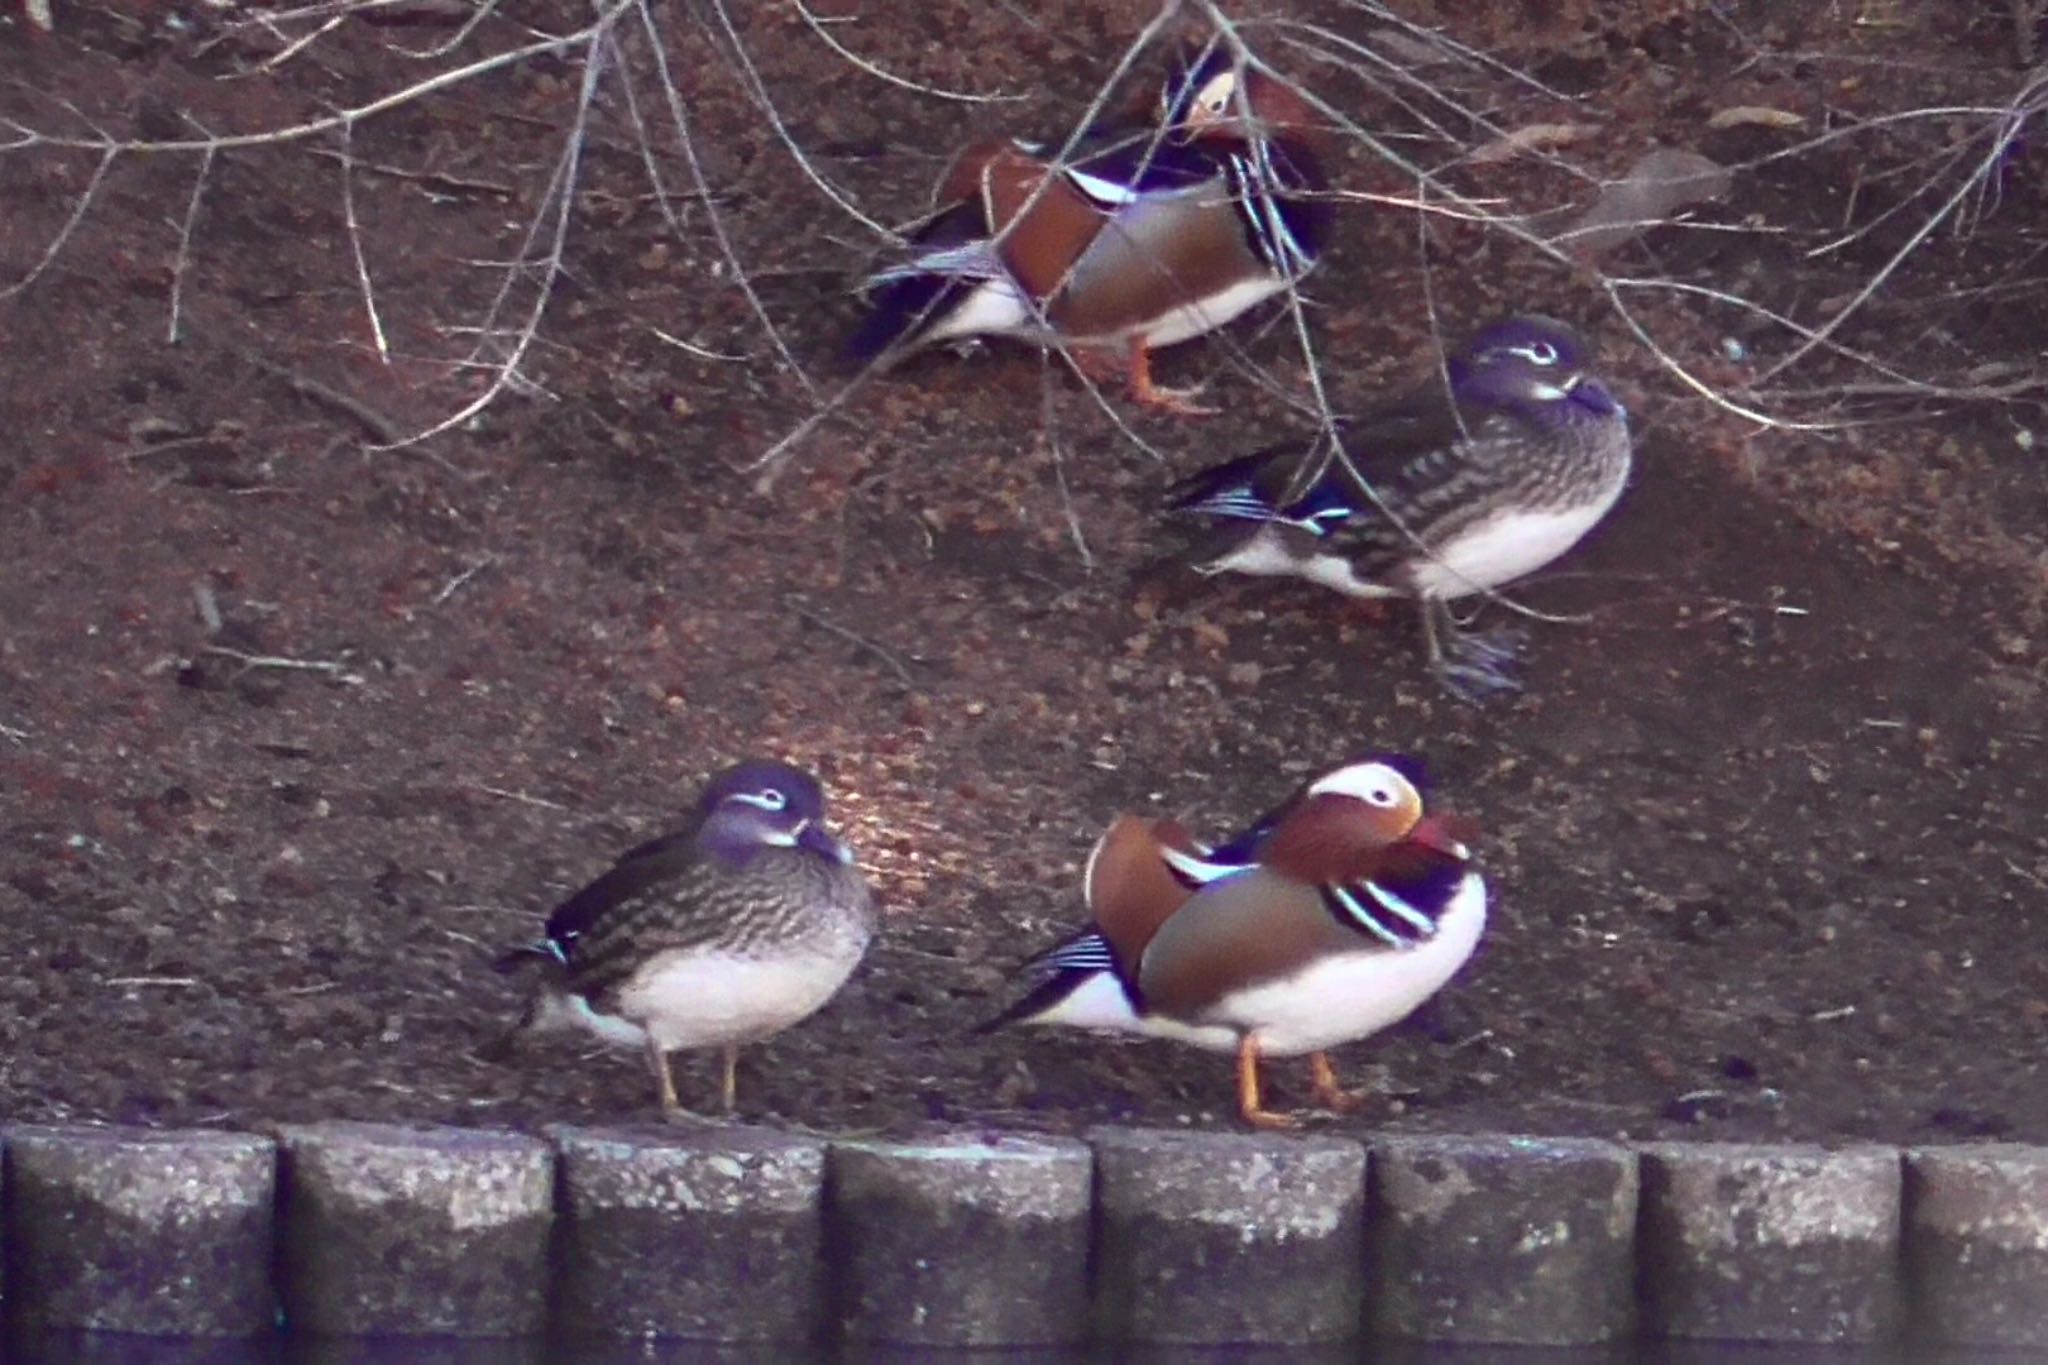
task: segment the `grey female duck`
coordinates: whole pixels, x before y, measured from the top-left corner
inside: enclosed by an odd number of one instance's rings
[[[708,780],[688,825],[625,853],[610,870],[557,907],[546,922],[544,938],[499,960],[501,972],[534,963],[544,969],[539,990],[515,1034],[579,1028],[607,1042],[645,1050],[666,1117],[681,1115],[668,1058],[677,1048],[722,1048],[724,1109],[734,1109],[737,1048],[775,1034],[816,1012],[837,992],[865,953],[875,921],[872,897],[847,847],[826,830],[822,789],[810,775],[779,761],[752,760],[729,767]]]

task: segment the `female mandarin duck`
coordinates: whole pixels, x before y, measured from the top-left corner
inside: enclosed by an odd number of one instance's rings
[[[516,1032],[580,1027],[611,1043],[645,1049],[666,1117],[681,1116],[668,1058],[675,1048],[722,1047],[724,1110],[734,1109],[736,1048],[779,1032],[815,1012],[834,995],[864,954],[875,922],[871,897],[847,847],[827,832],[821,788],[811,776],[780,761],[752,760],[727,768],[709,780],[686,827],[624,853],[612,869],[553,910],[542,941],[501,958],[500,971],[538,958],[547,969],[540,990]]]
[[[1315,1101],[1327,1108],[1348,1112],[1362,1097],[1340,1088],[1326,1050],[1387,1029],[1440,989],[1472,955],[1486,921],[1486,884],[1470,864],[1465,821],[1424,812],[1419,767],[1406,758],[1384,756],[1355,761],[1311,781],[1289,800],[1222,847],[1205,849],[1175,822],[1121,816],[1098,842],[1084,874],[1084,894],[1096,924],[1033,961],[1034,988],[983,1028],[1027,1022],[1131,1032],[1237,1053],[1240,1114],[1257,1128],[1288,1128],[1299,1121],[1262,1104],[1260,1057],[1309,1054]]]
[[[856,358],[886,364],[923,346],[977,335],[1007,336],[1072,350],[1077,359],[1121,350],[1136,400],[1185,414],[1210,411],[1151,381],[1150,351],[1207,333],[1288,288],[1314,266],[1329,207],[1315,196],[1328,187],[1315,154],[1309,107],[1297,90],[1263,72],[1240,67],[1228,50],[1214,45],[1180,58],[1162,93],[1158,126],[1127,122],[1088,127],[1064,162],[1053,159],[1060,146],[1017,141],[972,147],[955,161],[936,191],[934,213],[913,236],[919,255],[868,280],[871,312],[849,346]]]
[[[1590,371],[1591,350],[1572,329],[1547,317],[1521,316],[1492,323],[1447,357],[1442,377],[1339,426],[1350,469],[1323,448],[1281,445],[1201,471],[1168,492],[1169,515],[1206,522],[1210,536],[1186,554],[1199,572],[1297,576],[1357,598],[1407,596],[1420,600],[1430,665],[1456,693],[1469,698],[1518,685],[1507,671],[1515,652],[1511,633],[1464,636],[1450,619],[1447,601],[1493,590],[1547,565],[1570,549],[1610,511],[1624,489],[1633,460],[1625,410]]]

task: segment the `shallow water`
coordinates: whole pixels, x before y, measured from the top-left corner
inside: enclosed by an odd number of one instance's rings
[[[254,1341],[171,1339],[102,1333],[16,1334],[0,1350],[3,1365],[630,1365],[907,1365],[911,1362],[956,1362],[960,1365],[1216,1365],[1269,1362],[1275,1365],[1593,1365],[1973,1365],[1993,1359],[2000,1365],[2048,1365],[2048,1352],[1939,1351],[1906,1346],[1829,1348],[1708,1343],[1650,1343],[1574,1349],[1432,1346],[1387,1343],[1316,1348],[1163,1348],[943,1351],[926,1348],[853,1348],[839,1352],[791,1346],[718,1346],[694,1343],[559,1339],[474,1340],[395,1338],[320,1340],[281,1337]]]

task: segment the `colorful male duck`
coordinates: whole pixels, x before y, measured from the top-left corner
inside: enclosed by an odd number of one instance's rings
[[[1149,353],[1218,328],[1298,281],[1316,263],[1328,212],[1309,107],[1297,90],[1263,72],[1241,67],[1228,49],[1214,45],[1180,58],[1163,89],[1158,125],[1107,123],[1085,129],[1065,162],[1055,160],[1060,143],[1003,142],[972,147],[955,161],[936,190],[934,212],[913,236],[919,255],[868,280],[871,312],[849,346],[854,357],[886,364],[925,345],[980,335],[1006,336],[1066,349],[1092,370],[1121,353],[1136,400],[1186,415],[1205,412],[1189,395],[1153,384]]]
[[[1240,1113],[1256,1128],[1290,1128],[1299,1120],[1264,1107],[1259,1070],[1261,1057],[1309,1054],[1315,1101],[1340,1113],[1357,1107],[1362,1097],[1340,1088],[1326,1050],[1387,1029],[1440,989],[1472,955],[1485,924],[1487,889],[1471,863],[1464,821],[1424,813],[1419,766],[1400,756],[1356,760],[1310,781],[1281,806],[1220,848],[1204,848],[1174,822],[1121,816],[1098,842],[1084,874],[1084,894],[1096,925],[1033,960],[1033,988],[983,1029],[1014,1023],[1049,1024],[1138,1033],[1237,1054]]]
[[[1546,317],[1520,316],[1492,323],[1447,357],[1443,374],[1403,397],[1340,425],[1343,460],[1322,446],[1280,445],[1201,471],[1169,491],[1168,514],[1207,522],[1212,534],[1185,555],[1200,572],[1297,576],[1360,599],[1403,595],[1420,600],[1429,664],[1454,692],[1472,698],[1518,685],[1507,670],[1515,655],[1514,633],[1463,635],[1452,620],[1446,602],[1493,590],[1550,564],[1573,546],[1615,506],[1631,470],[1631,445],[1625,410],[1590,370],[1591,351],[1570,327]]]
[[[848,848],[826,830],[822,790],[811,776],[782,762],[751,759],[711,777],[687,826],[624,853],[612,869],[557,907],[546,922],[544,939],[500,959],[501,972],[537,960],[546,968],[540,990],[516,1032],[579,1027],[608,1042],[645,1049],[665,1117],[681,1117],[668,1054],[679,1048],[722,1047],[724,1109],[734,1109],[737,1047],[772,1035],[812,1014],[835,994],[864,954],[875,922],[871,897]]]

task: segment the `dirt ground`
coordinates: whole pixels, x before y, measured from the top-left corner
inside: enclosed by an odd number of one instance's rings
[[[1600,285],[1471,224],[1441,223],[1423,254],[1411,213],[1357,206],[1307,292],[1324,380],[1341,411],[1427,364],[1432,308],[1453,327],[1517,306],[1573,317],[1600,339],[1641,434],[1639,474],[1612,521],[1520,599],[1576,621],[1534,625],[1523,695],[1476,710],[1438,695],[1419,670],[1411,617],[1375,621],[1308,586],[1153,579],[1152,499],[1171,475],[1302,428],[1241,358],[1306,389],[1285,318],[1167,353],[1168,382],[1206,381],[1231,414],[1201,423],[1149,417],[1087,390],[1018,348],[929,357],[861,388],[797,447],[770,495],[736,472],[816,408],[761,328],[708,229],[716,215],[770,318],[824,392],[873,240],[799,172],[700,8],[657,6],[714,195],[692,197],[682,155],[664,147],[681,233],[653,202],[616,92],[598,101],[560,280],[517,391],[419,448],[365,451],[374,430],[417,431],[482,390],[457,358],[535,214],[580,78],[566,57],[537,58],[357,126],[346,196],[334,137],[218,154],[179,269],[197,156],[122,157],[43,274],[0,309],[0,1119],[235,1125],[336,1116],[530,1125],[642,1118],[652,1097],[638,1060],[555,1043],[496,1067],[472,1054],[517,1014],[517,988],[485,965],[622,849],[675,819],[705,772],[745,753],[777,753],[819,770],[888,912],[871,959],[827,1011],[742,1060],[741,1110],[825,1128],[1234,1122],[1225,1059],[1067,1034],[967,1035],[1008,998],[1013,966],[1075,921],[1080,859],[1117,810],[1173,811],[1214,832],[1265,807],[1308,770],[1367,745],[1425,754],[1445,804],[1481,821],[1495,920],[1467,973],[1414,1021],[1341,1058],[1391,1102],[1339,1125],[1651,1137],[2048,1141],[2048,778],[2048,478],[2039,401],[1865,405],[1823,365],[1800,410],[1885,418],[1837,432],[1760,431],[1703,403],[1622,325]],[[1612,175],[1660,139],[1731,161],[1762,157],[1798,136],[1765,123],[1701,132],[1717,108],[1795,110],[1809,135],[1888,108],[1999,103],[2020,85],[2021,29],[2003,4],[1816,6],[1802,29],[1760,5],[1616,4],[1395,7],[1497,52],[1550,87],[1461,88],[1502,127],[1593,117],[1573,163]],[[832,29],[867,60],[926,84],[1025,97],[966,107],[868,77],[778,6],[741,19],[741,38],[814,165],[879,220],[904,221],[968,125],[1040,130],[1077,114],[1154,6],[955,3]],[[60,5],[54,37],[0,28],[0,113],[37,128],[159,139],[280,126],[417,78],[391,51],[453,36],[431,7],[343,23],[273,76],[216,79],[279,50],[210,7]],[[1969,126],[1959,114],[1921,150],[1907,127],[1761,164],[1706,216],[1727,232],[1663,230],[1600,262],[1608,277],[1711,279],[1784,311],[1854,295],[1945,193],[1911,193]],[[2037,126],[1960,231],[1936,233],[1843,337],[1989,384],[2040,370],[2048,158]],[[95,154],[34,146],[0,152],[0,283],[29,273],[93,179]],[[1697,293],[1621,290],[1670,352],[1721,386],[1744,378],[1739,343],[1786,348]],[[1287,45],[1290,19],[1362,40],[1385,27],[1362,7],[1271,1],[1246,36],[1378,127],[1409,116]],[[1550,182],[1516,161],[1469,167],[1469,186],[1529,208]],[[346,220],[352,209],[393,359],[377,357]],[[1394,193],[1400,182],[1356,144],[1338,162],[1344,184]],[[526,6],[514,16],[559,33],[590,8]],[[688,1098],[714,1093],[707,1058],[680,1068]],[[529,42],[506,21],[480,51]],[[1809,252],[1893,209],[1843,249]]]

